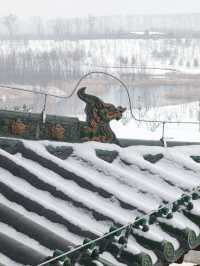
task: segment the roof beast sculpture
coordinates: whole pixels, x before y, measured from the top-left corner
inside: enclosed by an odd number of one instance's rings
[[[123,112],[127,109],[120,106],[116,108],[113,104],[105,103],[100,99],[94,95],[86,94],[86,87],[84,87],[78,90],[78,97],[86,103],[85,111],[86,115],[86,124],[81,125],[81,136],[82,140],[89,141],[111,142],[116,143],[117,139],[109,124],[112,120],[120,120],[122,117]]]

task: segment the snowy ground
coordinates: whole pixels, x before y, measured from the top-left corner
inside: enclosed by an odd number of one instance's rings
[[[142,109],[140,113],[136,110],[133,110],[135,117],[139,119],[143,119],[151,121],[153,120],[181,122],[194,122],[197,124],[183,124],[177,123],[173,124],[167,123],[165,125],[165,137],[169,140],[179,141],[198,142],[200,141],[200,125],[198,122],[198,118],[200,110],[199,107],[199,102],[190,103],[181,105],[177,105],[162,107],[157,107],[146,110]],[[139,122],[134,120],[131,116],[129,111],[122,120],[122,122],[114,121],[111,123],[112,127],[118,138],[138,139],[155,140],[159,140],[162,136],[163,124],[155,122]]]

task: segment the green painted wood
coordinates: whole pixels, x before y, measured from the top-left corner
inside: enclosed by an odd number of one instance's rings
[[[200,156],[196,156],[198,155],[194,156],[190,156],[195,162],[200,163]]]
[[[118,154],[118,152],[114,150],[112,151],[97,149],[94,151],[96,152],[96,156],[105,161],[111,163],[117,158]]]
[[[181,247],[176,251],[175,256],[174,262],[175,262],[189,251],[189,250],[183,248],[182,244]],[[194,251],[196,247],[197,248],[200,244],[200,235],[199,235],[196,240],[195,243],[195,245],[193,249]],[[158,266],[157,264],[156,266]]]
[[[59,158],[63,160],[65,160],[70,156],[71,156],[73,152],[73,148],[69,146],[70,147],[61,146],[56,147],[49,145],[47,147],[46,145],[46,150],[47,148],[48,152]]]
[[[164,155],[160,153],[155,155],[147,154],[146,154],[143,156],[145,160],[146,160],[154,164],[161,160],[164,156],[162,156]]]
[[[185,216],[186,216],[193,222],[197,225],[200,226],[200,216],[197,215],[197,214],[187,211],[183,210],[185,211],[183,211]]]
[[[126,139],[120,138],[119,140],[118,138],[119,144],[119,145],[123,147],[136,146],[140,145],[145,146],[163,146],[162,142],[159,140],[152,140],[134,139]],[[168,141],[167,144],[168,147],[181,146],[196,145],[200,145],[200,139],[199,142],[175,141]]]
[[[128,249],[126,247],[122,248],[122,246],[116,243],[111,243],[113,244],[108,246],[106,251],[110,252],[116,259],[122,263],[129,265],[138,266],[138,265],[143,266],[152,266],[153,264],[151,257],[148,254],[144,253],[134,254]]]
[[[153,239],[150,239],[145,236],[145,234],[142,235],[137,233],[138,232],[132,232],[133,235],[136,239],[138,243],[139,243],[146,248],[151,250],[154,252],[155,252],[159,259],[163,263],[170,262],[174,262],[175,252],[173,245],[168,241],[162,241],[160,242]]]
[[[197,236],[196,235],[194,231],[188,228],[182,230],[171,225],[163,222],[158,221],[162,229],[169,234],[176,237],[179,241],[183,247],[184,249],[188,250],[193,249],[196,243]]]
[[[37,139],[45,139],[61,141],[72,142],[80,142],[80,123],[77,118],[63,117],[61,116],[47,115],[45,123],[42,122],[41,114],[36,114],[19,112],[5,111],[0,111],[0,136],[6,137],[10,137],[28,139],[36,140]]]

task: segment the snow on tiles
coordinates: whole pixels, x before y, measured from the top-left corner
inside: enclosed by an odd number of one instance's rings
[[[94,142],[88,142],[82,144],[47,141],[37,141],[19,140],[18,150],[11,154],[2,147],[0,151],[0,209],[7,219],[1,221],[0,239],[6,248],[0,248],[0,257],[3,253],[2,261],[13,261],[18,265],[27,265],[27,259],[39,262],[42,257],[52,255],[54,249],[67,250],[68,246],[76,246],[82,243],[83,239],[89,236],[94,239],[109,231],[110,226],[114,224],[118,227],[133,222],[137,216],[142,216],[156,210],[160,207],[177,200],[185,193],[190,193],[194,187],[199,186],[199,175],[200,169],[198,161],[200,150],[198,145],[165,148],[156,146],[132,146],[125,148],[120,147],[114,144],[106,144]],[[158,218],[150,227],[148,232],[143,231],[139,228],[134,229],[128,240],[127,247],[123,252],[138,260],[144,254],[154,265],[163,259],[160,252],[162,244],[170,243],[176,254],[183,251],[184,245],[188,245],[187,238],[189,232],[198,237],[200,233],[199,224],[196,222],[200,214],[200,201],[195,199],[193,209],[187,212],[175,212],[170,220],[163,216]],[[127,255],[121,259],[117,257],[114,250],[119,248],[118,244],[102,253],[102,261],[109,261],[111,265],[130,265],[126,262]],[[65,157],[60,156],[61,146],[63,150],[70,147],[72,152]],[[11,246],[18,242],[17,253],[11,254],[7,247]],[[14,214],[18,215],[19,224],[14,222]],[[22,258],[19,254],[22,250],[26,252],[26,256]],[[45,241],[45,235],[49,237],[49,241]],[[113,160],[107,157],[114,155]]]

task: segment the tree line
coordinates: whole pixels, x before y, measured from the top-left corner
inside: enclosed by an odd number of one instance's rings
[[[90,39],[99,38],[125,38],[123,37],[132,38],[137,38],[137,36],[133,34],[138,31],[144,31],[144,35],[143,38],[149,38],[148,32],[160,32],[165,33],[167,37],[181,38],[185,37],[183,36],[200,38],[200,14],[182,15],[129,15],[107,16],[98,17],[90,15],[84,18],[74,17],[76,18],[61,18],[50,20],[45,20],[40,17],[34,17],[26,20],[14,14],[10,14],[0,18],[0,38],[3,39],[47,39],[77,39],[92,38]],[[162,38],[163,34],[158,37]]]

